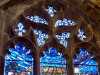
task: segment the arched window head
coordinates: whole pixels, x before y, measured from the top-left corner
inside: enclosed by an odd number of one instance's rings
[[[42,46],[47,42],[48,38],[48,34],[47,33],[40,30],[35,30],[37,29],[33,30],[34,33],[36,37],[36,39],[38,46]]]
[[[13,47],[9,47],[8,49],[10,53],[11,54],[7,54],[5,57],[5,66],[4,71],[5,69],[4,74],[5,75],[9,75],[11,73],[18,74],[22,74],[20,73],[26,72],[27,75],[33,75],[33,69],[32,71],[33,67],[33,59],[31,49],[26,46],[23,42],[20,42],[16,43]]]
[[[74,57],[73,62],[75,67],[74,68],[74,72],[77,74],[85,74],[94,75],[98,75],[98,65],[95,59],[94,60],[94,56],[90,54],[87,50],[88,49],[82,48],[81,47],[79,51]]]
[[[57,49],[58,48],[54,48],[53,47],[49,48],[43,52],[43,54],[41,58],[40,59],[41,73],[42,74],[48,74],[52,75],[53,73],[53,75],[58,74],[63,75],[61,74],[66,74],[66,61],[64,57],[63,58],[63,54],[58,52]]]
[[[60,44],[62,44],[66,49],[68,45],[68,40],[70,37],[70,33],[68,32],[62,32],[64,33],[57,34],[56,37],[58,40]]]

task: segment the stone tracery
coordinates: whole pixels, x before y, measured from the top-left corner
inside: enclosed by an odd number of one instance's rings
[[[63,32],[69,32],[72,33],[73,31],[75,31],[76,28],[76,31],[77,31],[77,27],[75,28],[75,26],[71,29],[68,30],[68,28],[66,27],[65,30],[63,30],[64,28],[62,27],[62,28],[58,28],[59,30],[57,31],[57,29],[55,29],[53,25],[55,25],[55,20],[57,17],[56,17],[53,15],[53,17],[51,16],[51,18],[52,20],[50,20],[50,22],[47,23],[47,22],[43,22],[41,21],[39,22],[36,19],[34,19],[35,21],[32,21],[37,23],[41,23],[36,25],[34,25],[34,23],[32,24],[32,22],[29,21],[26,24],[29,24],[31,30],[31,25],[34,30],[35,28],[40,30],[40,29],[44,31],[47,31],[48,34],[49,34],[49,38],[48,39],[50,39],[48,41],[51,40],[51,42],[53,42],[51,39],[57,39],[55,38],[54,34],[58,34],[60,32],[60,33],[63,33]],[[42,26],[37,26],[41,24],[48,24],[48,26],[43,25],[43,27]],[[66,53],[65,54],[67,54],[67,47],[66,47]],[[29,37],[26,34],[27,38]],[[71,37],[73,37],[71,33]],[[70,39],[68,43],[70,42]],[[51,27],[50,25],[52,25]],[[78,25],[75,25],[78,26]],[[50,29],[49,29],[50,26]],[[71,27],[68,27],[71,28]],[[24,18],[26,18],[24,17]],[[26,21],[28,21],[26,20]],[[22,36],[22,34],[21,35]],[[65,45],[67,45],[65,44]],[[52,12],[53,13],[53,12]],[[59,13],[58,14],[59,14]],[[56,14],[57,15],[57,14]],[[33,16],[33,15],[32,16]],[[45,18],[45,17],[44,17]],[[29,19],[29,18],[28,18]],[[50,23],[50,24],[49,23]],[[42,27],[42,28],[41,27]],[[44,37],[44,36],[43,36]],[[36,38],[36,37],[35,37]],[[84,41],[83,41],[84,42]],[[80,42],[79,42],[80,43]],[[59,48],[59,47],[58,47]]]

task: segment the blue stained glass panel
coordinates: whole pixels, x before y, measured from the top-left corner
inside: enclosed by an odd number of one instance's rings
[[[35,23],[38,23],[48,25],[48,22],[43,18],[39,16],[35,15],[36,16],[27,16],[26,18]]]
[[[60,69],[64,70],[64,73],[66,71],[66,61],[65,58],[63,57],[62,53],[57,52],[57,49],[52,47],[43,52],[43,56],[40,58],[40,65],[42,67],[43,71],[45,71],[45,69],[48,69],[46,72],[48,72],[49,69],[52,69],[50,70],[50,74],[52,72],[53,73],[53,70],[55,70],[56,69],[56,72],[60,72]],[[63,74],[61,70],[61,73]],[[58,68],[56,69],[56,68]],[[58,69],[58,70],[57,70]]]
[[[60,19],[56,21],[55,26],[55,27],[68,26],[72,26],[76,24],[73,20],[69,19],[63,18],[63,20],[60,20]]]
[[[43,46],[46,42],[48,39],[48,34],[47,33],[40,30],[33,30],[33,31],[36,36],[36,38],[38,46]]]
[[[13,71],[17,73],[20,73],[24,71],[26,72],[30,72],[30,74],[28,75],[32,75],[33,74],[32,70],[33,71],[32,69],[33,65],[33,59],[32,54],[30,49],[26,47],[23,43],[19,42],[21,43],[16,43],[14,47],[8,49],[10,53],[11,54],[7,54],[5,57],[5,73],[3,74],[8,75],[9,72]]]
[[[68,45],[68,40],[70,37],[70,33],[68,32],[64,32],[60,34],[55,35],[57,36],[56,37],[60,43],[61,44],[66,48]]]
[[[96,61],[89,59],[90,60],[86,60],[86,62],[83,62],[80,66],[79,64],[80,72],[85,73],[92,73],[97,74],[98,73],[98,69]],[[83,64],[84,64],[84,65],[83,66]]]
[[[85,74],[87,74],[98,75],[98,65],[96,61],[94,60],[94,56],[93,56],[84,48],[80,48],[80,52],[76,54],[73,61],[74,65],[78,67],[79,68],[79,72]]]

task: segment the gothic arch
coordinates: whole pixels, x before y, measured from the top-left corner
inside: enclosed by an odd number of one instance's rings
[[[74,69],[74,73],[77,74],[87,74],[98,75],[99,73],[98,62],[95,56],[92,52],[89,52],[87,48],[81,47],[77,49],[79,50],[75,53],[77,54],[74,54],[73,59]]]
[[[14,74],[25,73],[29,74],[27,73],[32,74],[34,73],[34,58],[35,48],[33,44],[27,39],[23,37],[17,37],[15,38],[14,38],[8,41],[7,45],[5,47],[6,55],[5,53],[5,57],[4,61],[5,59],[4,70],[4,75],[6,75],[7,73],[7,75],[11,73]]]
[[[46,0],[38,2],[35,4],[27,6],[29,7],[23,8],[22,12],[21,12],[15,15],[13,20],[11,19],[10,25],[6,26],[10,28],[6,28],[7,30],[7,31],[9,38],[13,39],[13,35],[14,36],[15,40],[17,36],[21,38],[26,37],[23,39],[27,39],[26,38],[30,41],[31,41],[33,47],[34,44],[36,51],[34,53],[34,57],[36,58],[35,60],[36,64],[35,62],[36,67],[35,71],[37,72],[36,75],[38,75],[39,67],[40,63],[39,65],[39,60],[36,59],[39,59],[40,55],[40,53],[43,53],[44,49],[45,51],[47,47],[53,47],[61,49],[57,52],[59,52],[63,53],[66,58],[68,57],[69,60],[72,59],[70,56],[74,56],[72,55],[77,51],[76,49],[72,49],[72,47],[76,48],[77,47],[85,47],[92,51],[90,48],[90,46],[94,46],[90,44],[95,41],[93,41],[94,33],[92,33],[93,29],[92,31],[92,25],[88,24],[89,23],[86,19],[85,21],[85,17],[87,17],[86,15],[84,18],[84,13],[79,9],[73,5],[68,1],[64,0],[62,2],[57,0],[53,0],[49,1],[49,0],[47,2]],[[42,46],[39,46],[36,40],[37,40],[37,35],[35,35],[34,31],[32,32],[33,29],[41,30],[41,31],[45,32],[49,35],[50,35],[48,39],[50,40],[45,39],[48,41]],[[19,24],[17,23],[21,21],[19,19],[23,20],[27,30],[29,31],[24,35],[22,36],[18,36],[17,33],[15,33],[13,29],[15,29],[17,24]],[[68,47],[64,46],[68,44],[63,45],[59,40],[55,40],[58,38],[54,36],[55,34],[58,35],[58,34],[61,35],[63,34],[59,34],[65,32],[71,33],[71,37],[70,40],[68,36],[68,39],[67,37],[69,45],[67,46]],[[58,22],[59,20],[61,21],[65,21],[66,19],[66,17],[69,21],[71,20],[75,21],[75,25],[69,26],[62,26],[54,27],[54,24]],[[54,14],[55,12],[56,14],[51,20],[50,16],[52,17],[55,14],[51,15],[50,14],[50,12],[48,16],[47,12],[47,9],[44,8],[49,6],[48,5],[48,3],[51,7],[53,5],[56,10],[58,10],[57,14],[54,10]],[[42,23],[40,26],[40,23],[34,22],[32,22],[31,17],[34,17],[34,14],[36,18],[37,16],[43,19],[44,17],[45,19],[48,23],[48,25],[45,24],[47,24],[46,21],[44,25],[42,22],[44,21],[40,22]],[[80,37],[76,36],[78,35],[78,31],[80,28],[84,29],[86,36],[83,35],[85,34],[84,33],[78,36]],[[81,36],[82,37],[84,36],[85,37],[81,39],[83,40],[80,40]],[[70,63],[71,64],[73,65],[71,60]],[[71,55],[70,55],[72,51],[73,54]],[[45,9],[46,11],[41,10],[44,9]],[[17,17],[15,16],[17,15]],[[21,33],[20,35],[22,35]],[[63,43],[65,43],[64,41]],[[73,46],[70,46],[71,45]]]

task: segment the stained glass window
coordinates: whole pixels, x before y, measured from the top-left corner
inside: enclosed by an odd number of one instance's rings
[[[55,27],[68,26],[72,26],[76,24],[73,20],[69,19],[63,18],[63,20],[60,19],[56,21],[55,26]]]
[[[68,40],[70,37],[70,33],[68,32],[64,32],[56,35],[57,38],[60,43],[61,44],[66,48],[68,44]]]
[[[95,57],[88,52],[87,51],[85,48],[80,48],[79,54],[78,52],[74,57],[73,63],[74,63],[75,68],[74,68],[76,75],[78,74],[85,75],[98,75],[98,65],[94,58]]]
[[[57,49],[52,47],[50,48],[49,48],[45,51],[43,53],[42,57],[40,59],[41,73],[41,75],[66,75],[66,61],[62,54],[62,53],[57,52]]]
[[[77,35],[80,40],[83,41],[85,41],[83,40],[87,38],[84,31],[81,29],[78,30],[78,35]]]
[[[16,43],[14,47],[8,49],[10,53],[11,54],[7,54],[5,57],[5,66],[4,71],[5,69],[4,75],[9,75],[11,73],[17,74],[21,74],[25,72],[27,75],[33,75],[33,69],[32,71],[33,67],[33,59],[32,54],[30,49],[25,46],[22,42],[18,42],[20,43]]]
[[[43,46],[46,42],[48,39],[48,34],[47,33],[40,30],[33,30],[33,31],[36,36],[37,43],[39,46]]]
[[[26,31],[24,24],[21,22],[20,21],[17,25],[17,26],[14,31],[15,31],[15,33],[19,36],[23,36],[23,34],[27,32]]]
[[[55,15],[56,11],[53,6],[48,6],[48,8],[46,10],[50,16],[51,17],[53,17]]]
[[[36,16],[27,16],[26,18],[35,23],[43,24],[48,25],[48,22],[43,18],[39,16],[35,15]]]

